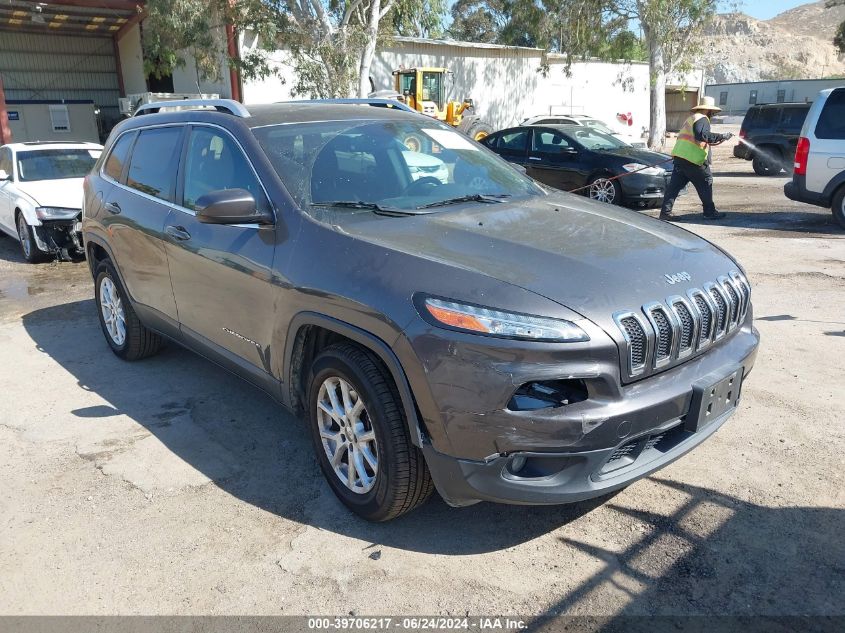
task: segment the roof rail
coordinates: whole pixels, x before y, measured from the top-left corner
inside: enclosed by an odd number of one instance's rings
[[[174,107],[200,109],[214,108],[216,111],[230,114],[239,117],[245,118],[251,115],[244,105],[236,101],[229,99],[182,99],[180,100],[174,100],[153,102],[140,105],[132,116],[138,116],[144,114],[151,114],[159,112],[163,108]]]
[[[366,105],[378,107],[394,108],[400,110],[413,113],[419,113],[406,104],[393,99],[383,98],[337,98],[335,99],[324,99],[302,100],[289,101],[285,103],[302,104],[330,104],[353,105]]]

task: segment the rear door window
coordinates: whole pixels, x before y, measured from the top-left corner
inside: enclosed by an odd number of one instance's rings
[[[127,179],[128,186],[149,195],[172,202],[174,198],[178,161],[181,150],[182,126],[144,129],[139,134],[132,154]]]
[[[819,117],[815,130],[815,137],[822,139],[836,139],[840,140],[845,139],[845,89],[837,89],[830,94]]]
[[[516,158],[524,157],[527,151],[530,129],[523,129],[521,130],[514,130],[501,133],[498,140],[497,149],[498,153],[504,156]]]
[[[130,149],[135,138],[136,134],[133,132],[122,135],[115,143],[105,163],[103,170],[106,176],[118,182],[122,182],[121,178],[124,170]]]

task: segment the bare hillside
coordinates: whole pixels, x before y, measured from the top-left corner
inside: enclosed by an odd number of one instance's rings
[[[705,37],[706,55],[701,63],[706,67],[708,83],[720,83],[778,79],[818,78],[824,76],[845,75],[845,59],[838,54],[831,40],[839,23],[845,20],[845,7],[826,8],[823,1],[800,6],[785,12],[767,21],[759,21],[743,13],[719,14],[707,30]]]

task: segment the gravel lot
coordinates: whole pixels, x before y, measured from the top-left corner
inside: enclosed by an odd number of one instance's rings
[[[610,497],[571,506],[528,508],[484,504],[453,510],[436,497],[418,511],[387,525],[371,525],[355,518],[338,503],[320,475],[302,424],[258,391],[193,354],[173,346],[149,361],[129,365],[112,356],[98,328],[89,273],[84,263],[26,265],[11,238],[0,239],[0,614],[519,614],[694,614],[845,615],[845,497],[843,493],[845,313],[845,233],[833,223],[830,211],[787,201],[781,193],[786,177],[759,178],[725,146],[716,155],[716,202],[729,218],[705,226],[694,192],[681,198],[675,211],[689,214],[683,225],[737,254],[749,272],[762,346],[738,413],[709,441],[668,468]]]

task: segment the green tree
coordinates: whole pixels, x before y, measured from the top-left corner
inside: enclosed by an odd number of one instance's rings
[[[189,58],[195,62],[198,74],[202,79],[219,80],[222,61],[237,68],[245,78],[266,77],[274,72],[268,61],[267,50],[260,48],[242,58],[229,56],[225,30],[227,24],[238,30],[250,30],[256,33],[261,41],[269,44],[275,41],[278,22],[278,13],[274,4],[263,0],[243,0],[233,3],[228,0],[146,0],[146,15],[142,30],[145,74],[160,77],[172,74],[174,69],[185,66]]]
[[[444,20],[447,13],[446,0],[399,0],[391,13],[390,27],[393,35],[434,39],[444,37]]]
[[[688,70],[700,49],[700,36],[704,28],[715,14],[717,0],[617,0],[617,5],[612,10],[621,17],[638,21],[641,27],[648,55],[650,82],[650,120],[648,145],[653,149],[661,149],[665,144],[666,120],[665,93],[667,75],[673,72]]]

